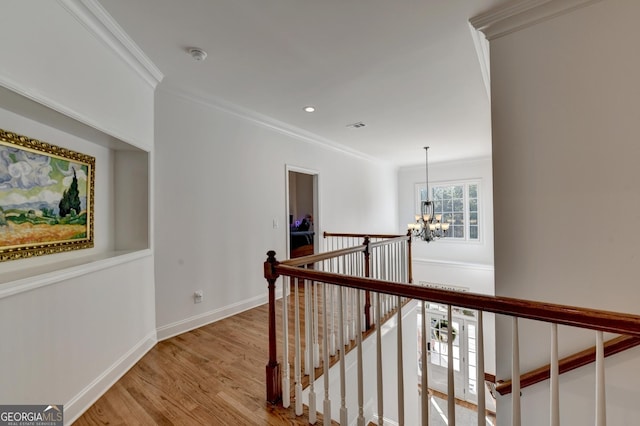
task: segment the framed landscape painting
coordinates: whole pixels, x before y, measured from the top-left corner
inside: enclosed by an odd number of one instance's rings
[[[0,129],[0,261],[5,261],[93,247],[93,207],[95,158],[87,155]]]

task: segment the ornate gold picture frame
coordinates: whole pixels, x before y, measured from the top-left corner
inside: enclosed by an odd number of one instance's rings
[[[0,262],[93,247],[93,214],[95,158],[87,155],[24,136],[0,129]]]

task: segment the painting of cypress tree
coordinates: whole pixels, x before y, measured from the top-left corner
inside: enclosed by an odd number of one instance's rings
[[[78,187],[78,182],[75,169],[73,169],[73,178],[70,187],[63,192],[62,198],[59,204],[59,216],[64,217],[68,215],[75,216],[80,213],[81,209],[81,204]]]

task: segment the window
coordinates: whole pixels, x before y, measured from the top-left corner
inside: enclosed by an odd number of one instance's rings
[[[441,221],[449,223],[450,227],[448,233],[447,238],[463,241],[480,241],[479,192],[479,181],[466,181],[468,182],[440,183],[430,186],[430,198],[434,205],[434,214],[439,215],[443,215]],[[427,200],[427,192],[425,184],[416,184],[416,211],[419,212],[421,203]]]

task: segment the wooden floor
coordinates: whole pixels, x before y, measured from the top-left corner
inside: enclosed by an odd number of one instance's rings
[[[273,406],[266,402],[265,371],[268,355],[267,328],[267,304],[237,315],[160,342],[73,424],[78,426],[87,425],[308,425],[307,416],[296,418],[292,410]]]
[[[304,416],[296,417],[293,410],[271,405],[266,402],[265,369],[268,357],[268,305],[264,305],[234,316],[160,342],[73,424],[78,426],[91,425],[309,425],[306,406]],[[277,303],[278,341],[282,342],[281,317],[282,305],[280,299]],[[292,302],[289,307],[289,332],[293,332],[294,311]],[[290,362],[293,367],[293,334],[289,340]],[[302,314],[301,334],[304,343],[304,323]],[[322,375],[322,368],[317,368],[316,377]],[[318,424],[322,424],[322,416],[318,413]],[[302,379],[304,385],[308,384],[308,376]],[[278,346],[278,354],[281,359],[282,348]],[[291,385],[295,384],[292,370]]]

